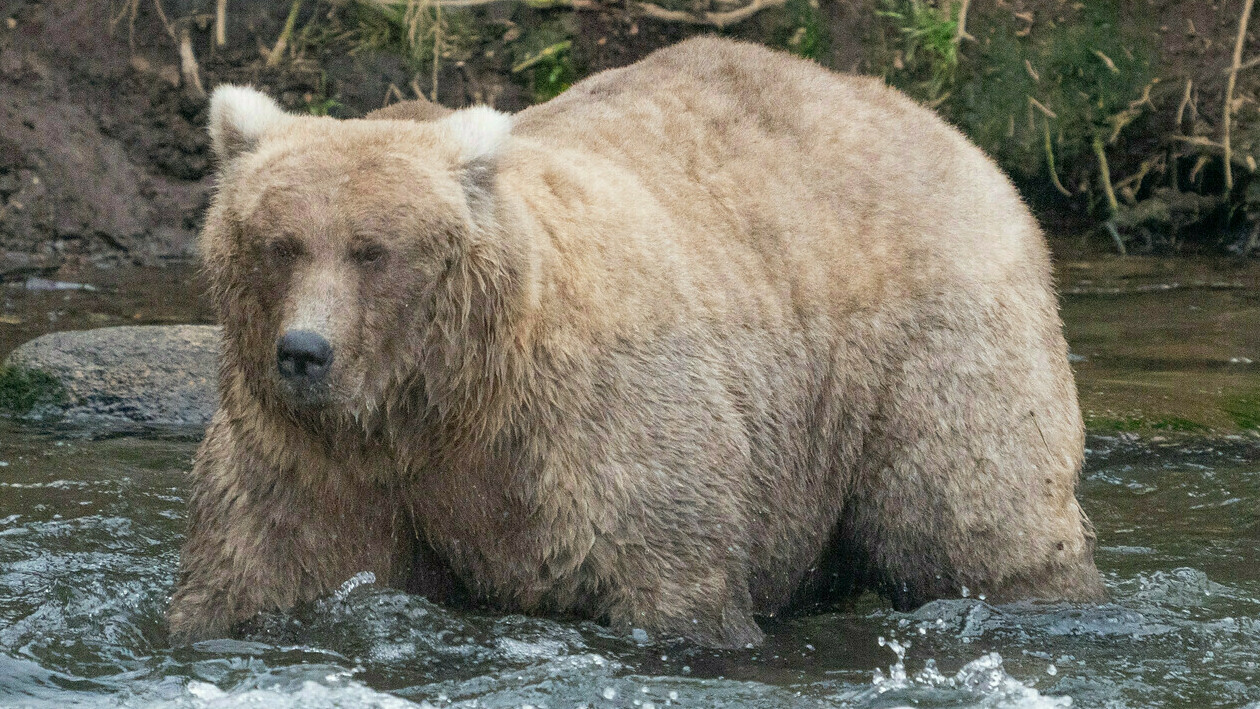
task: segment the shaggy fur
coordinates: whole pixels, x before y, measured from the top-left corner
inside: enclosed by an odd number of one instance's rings
[[[875,80],[836,75],[810,63],[750,45],[707,37],[664,49],[631,67],[604,72],[513,118],[441,109],[364,121],[274,115],[272,107],[215,93],[221,186],[204,227],[204,254],[224,332],[220,409],[195,461],[189,531],[168,618],[176,639],[211,637],[258,612],[315,599],[361,571],[440,600],[459,594],[504,610],[575,615],[715,646],[743,646],[763,638],[753,617],[816,607],[871,587],[904,609],[969,588],[995,601],[1027,598],[1096,600],[1104,594],[1092,557],[1094,535],[1074,495],[1084,435],[1041,234],[1008,181],[981,152],[928,111]],[[326,387],[300,396],[276,372],[276,339],[289,328],[320,332],[336,352]]]

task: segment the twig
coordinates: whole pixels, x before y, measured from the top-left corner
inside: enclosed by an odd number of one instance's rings
[[[1058,176],[1052,146],[1051,134],[1048,117],[1044,117],[1044,145],[1046,153],[1047,164],[1053,186],[1062,194],[1069,198],[1073,196],[1071,192],[1062,184]]]
[[[571,48],[572,42],[567,40],[551,45],[543,49],[533,56],[529,57],[512,67],[511,72],[518,73],[534,66],[547,58],[555,56]]]
[[[282,59],[287,47],[289,39],[292,34],[300,8],[302,0],[294,0],[282,31],[272,49],[268,54],[266,61],[266,65],[270,67],[278,65]]]
[[[188,22],[183,22],[179,35],[179,54],[181,62],[181,73],[185,87],[193,92],[196,97],[205,98],[206,94],[199,75],[199,68],[192,46],[190,29]]]
[[[440,58],[440,51],[442,39],[442,30],[441,7],[441,3],[434,3],[434,10],[435,15],[434,26],[433,54],[432,71],[432,88],[431,99],[434,103],[438,103],[438,81]]]
[[[1197,148],[1204,152],[1222,156],[1226,155],[1226,145],[1216,142],[1202,136],[1193,136],[1171,135],[1166,138],[1172,142],[1182,143]],[[1230,163],[1251,171],[1252,167],[1245,157],[1240,157],[1232,152],[1228,153]]]
[[[118,14],[110,19],[110,30],[111,36],[117,25],[124,18],[128,18],[128,35],[130,53],[135,54],[135,44],[134,40],[135,30],[135,22],[138,12],[138,8],[140,0],[126,0]]]
[[[1100,177],[1112,218],[1119,212],[1119,205],[1112,184],[1106,155],[1104,142],[1101,136],[1096,134],[1093,139],[1093,149],[1099,164]]]
[[[1118,182],[1114,185],[1116,189],[1122,191],[1129,187],[1131,183],[1137,182],[1137,184],[1133,191],[1135,193],[1140,190],[1144,179],[1156,166],[1161,164],[1164,160],[1164,155],[1158,154],[1141,162],[1137,172]],[[1165,168],[1161,167],[1161,171]]]
[[[1039,83],[1040,79],[1039,74],[1033,67],[1029,59],[1025,59],[1024,63],[1026,71],[1030,77],[1035,83]]]
[[[1114,74],[1120,74],[1119,70],[1112,59],[1099,50],[1093,50],[1093,53],[1101,59],[1110,71]]]
[[[215,23],[215,46],[221,48],[226,46],[226,20],[227,0],[217,0],[216,6]]]
[[[1137,99],[1129,103],[1129,110],[1135,110],[1144,105],[1148,105],[1154,110],[1155,106],[1151,99],[1151,93],[1153,86],[1161,80],[1157,77],[1144,86],[1141,96]]]
[[[390,105],[390,99],[392,95],[399,103],[406,100],[402,93],[396,85],[392,83],[390,83],[386,91],[385,97],[382,102],[381,108],[384,108]]]
[[[1189,182],[1194,183],[1196,182],[1199,174],[1206,165],[1209,160],[1209,156],[1200,154],[1188,175]]]
[[[927,108],[936,109],[951,97],[952,93],[951,91],[947,91],[935,99],[930,101],[925,104]]]
[[[1183,118],[1185,110],[1191,102],[1192,83],[1192,79],[1187,78],[1182,100],[1178,108],[1176,115],[1176,124],[1178,132],[1183,132]]]
[[[1231,192],[1233,187],[1233,177],[1231,165],[1232,150],[1231,133],[1231,118],[1234,92],[1237,76],[1242,60],[1242,54],[1246,37],[1246,31],[1254,0],[1246,0],[1240,19],[1225,96],[1223,124],[1224,166],[1225,192]]]
[[[1109,220],[1103,224],[1104,226],[1111,235],[1120,255],[1124,256],[1127,255],[1127,250],[1123,241],[1113,221]]]
[[[153,4],[156,12],[162,24],[172,41],[178,44],[180,40],[178,38],[173,24],[167,18],[160,0],[154,0]]]
[[[787,0],[753,0],[750,4],[738,9],[724,12],[706,12],[699,14],[667,9],[651,3],[641,2],[632,3],[645,16],[661,21],[712,26],[721,29],[742,21],[765,9],[784,5]]]
[[[1260,56],[1256,56],[1238,65],[1237,71],[1243,71],[1254,67],[1260,64]],[[1234,70],[1232,66],[1222,72],[1227,74]]]
[[[591,0],[527,0],[527,4],[544,8],[561,7],[571,7],[575,9],[596,9],[596,4]],[[449,8],[462,8],[475,7],[503,2],[506,0],[433,0],[431,4]],[[377,5],[390,6],[399,4],[399,0],[369,0]]]
[[[1047,107],[1032,96],[1028,96],[1028,98],[1030,105],[1036,108],[1048,118],[1054,119],[1058,118],[1056,113]]]
[[[1185,143],[1192,146],[1204,148],[1214,151],[1223,152],[1224,145],[1202,136],[1193,136],[1173,135],[1168,138],[1175,142]]]
[[[974,41],[975,38],[966,31],[966,21],[970,0],[962,0],[959,11],[955,36],[953,40],[955,44],[959,44],[965,39]]]

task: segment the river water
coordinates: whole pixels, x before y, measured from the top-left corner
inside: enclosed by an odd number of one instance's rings
[[[182,539],[188,465],[200,430],[149,430],[143,433],[59,428],[0,420],[0,706],[63,707],[902,707],[1260,707],[1260,436],[1248,425],[1248,399],[1259,389],[1260,338],[1260,279],[1255,268],[1222,272],[1218,266],[1186,261],[1171,275],[1160,262],[1136,260],[1120,278],[1097,279],[1093,272],[1115,273],[1114,264],[1068,263],[1063,267],[1064,311],[1085,409],[1096,432],[1090,436],[1080,495],[1099,532],[1098,562],[1112,596],[1108,604],[990,604],[978,597],[936,602],[904,614],[869,595],[843,611],[767,625],[768,641],[758,650],[714,652],[675,642],[618,636],[592,624],[455,612],[355,577],[336,595],[292,614],[267,616],[242,638],[170,648],[161,619]],[[155,301],[152,282],[177,278],[168,273],[108,280],[96,291],[7,290],[3,295],[0,345],[55,327],[202,319],[208,315],[195,298]]]

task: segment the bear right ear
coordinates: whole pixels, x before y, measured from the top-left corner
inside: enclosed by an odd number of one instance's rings
[[[264,134],[273,128],[292,122],[296,118],[288,114],[270,97],[250,87],[222,85],[215,89],[210,99],[209,122],[209,131],[214,152],[221,162],[226,162],[243,153],[252,150]]]

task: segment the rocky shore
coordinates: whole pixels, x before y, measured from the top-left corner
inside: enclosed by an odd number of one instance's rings
[[[218,327],[199,325],[168,326],[130,326],[52,333],[37,338],[12,351],[0,369],[0,409],[18,417],[91,424],[126,423],[205,426],[216,408]]]

